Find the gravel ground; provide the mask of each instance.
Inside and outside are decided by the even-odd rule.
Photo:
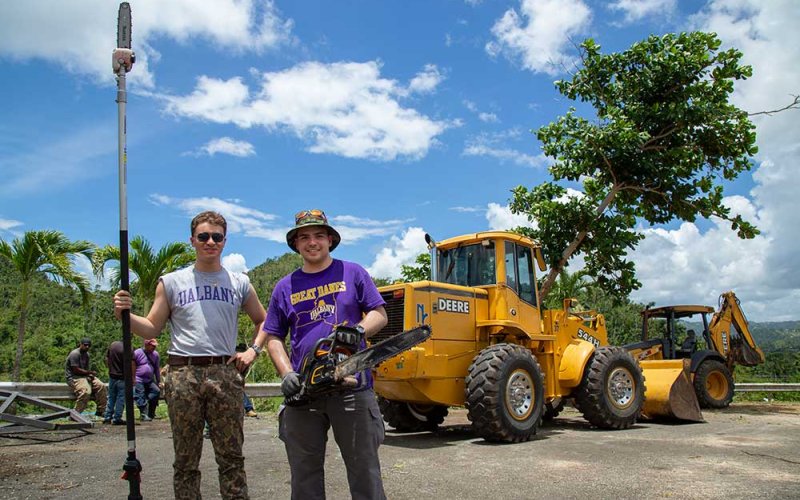
[[[707,423],[674,425],[643,422],[626,431],[592,430],[576,411],[568,407],[559,418],[543,427],[531,442],[500,446],[479,440],[471,433],[464,410],[455,408],[437,433],[400,434],[389,431],[380,453],[385,487],[389,499],[435,498],[439,499],[624,498],[647,499],[654,498],[709,499],[800,498],[800,404],[735,404],[725,410],[704,412]],[[119,479],[126,454],[126,428],[98,425],[89,432],[40,432],[0,438],[0,499],[128,498],[128,483]],[[282,443],[277,439],[277,424],[274,414],[245,421],[245,457],[252,499],[289,498],[289,472]],[[166,419],[136,425],[137,455],[143,466],[141,490],[144,498],[171,498],[171,433]],[[327,450],[326,473],[328,499],[349,498],[343,464],[332,437]],[[203,493],[206,498],[219,498],[216,469],[210,444],[207,440],[201,465]]]

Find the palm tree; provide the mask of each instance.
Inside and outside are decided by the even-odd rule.
[[[142,311],[148,311],[154,299],[155,290],[159,280],[162,275],[182,268],[194,261],[195,257],[194,249],[187,243],[175,242],[166,244],[156,254],[148,241],[141,236],[135,236],[130,242],[129,270],[136,276],[131,281],[132,293],[141,300]],[[95,274],[99,277],[105,276],[104,266],[108,261],[120,261],[120,251],[118,246],[108,245],[97,250],[94,255],[93,266]],[[120,288],[120,269],[117,267],[110,270],[110,280],[112,288]]]
[[[71,241],[62,232],[51,230],[40,231],[28,231],[20,238],[16,238],[10,243],[0,240],[0,254],[8,259],[19,276],[18,317],[18,334],[15,358],[12,375],[13,382],[19,381],[21,365],[24,349],[25,330],[33,280],[37,276],[43,276],[64,284],[74,286],[81,292],[84,305],[88,304],[89,293],[87,277],[75,270],[73,258],[80,254],[91,260],[95,246],[89,241]]]
[[[574,273],[570,273],[564,270],[560,274],[550,291],[544,303],[549,307],[557,309],[562,307],[563,300],[567,298],[579,298],[584,291],[588,290],[591,284],[586,278],[588,277],[583,270],[578,271]]]

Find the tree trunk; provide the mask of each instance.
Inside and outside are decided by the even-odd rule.
[[[29,284],[27,281],[23,281],[21,285],[19,308],[18,333],[15,358],[12,375],[12,382],[20,382],[20,376],[24,345],[25,331],[28,304]]]
[[[542,304],[546,298],[557,278],[573,254],[577,251],[584,240],[588,232],[587,230],[582,230],[577,234],[575,238],[562,253],[561,257],[556,265],[550,269],[550,271],[540,289],[539,296],[539,303]],[[595,209],[595,219],[599,218],[609,206],[615,197],[617,192],[622,188],[615,183],[605,198]]]

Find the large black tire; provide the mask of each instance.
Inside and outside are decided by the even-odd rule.
[[[592,425],[605,429],[627,429],[634,425],[643,408],[645,388],[643,375],[641,369],[630,353],[620,347],[600,347],[594,352],[585,369],[583,378],[575,393],[575,406]]]
[[[379,396],[378,400],[380,409],[384,419],[390,427],[394,428],[397,432],[412,432],[435,431],[439,425],[443,422],[448,412],[447,406],[439,405],[424,405],[392,401]]]
[[[700,364],[695,373],[694,378],[694,388],[701,408],[713,408],[718,409],[728,407],[733,399],[734,391],[734,381],[731,373],[727,366],[718,360],[708,359]]]
[[[544,378],[538,362],[528,349],[512,344],[498,344],[485,349],[472,361],[466,381],[466,404],[468,416],[477,435],[491,442],[517,442],[528,441],[535,433],[540,423],[544,405]]]

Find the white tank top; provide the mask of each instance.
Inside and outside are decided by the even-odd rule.
[[[161,281],[164,285],[170,309],[171,343],[167,354],[183,356],[229,356],[234,354],[237,341],[238,323],[238,314],[249,293],[250,283],[247,275],[226,270],[210,273],[197,271],[191,266],[162,276]]]

